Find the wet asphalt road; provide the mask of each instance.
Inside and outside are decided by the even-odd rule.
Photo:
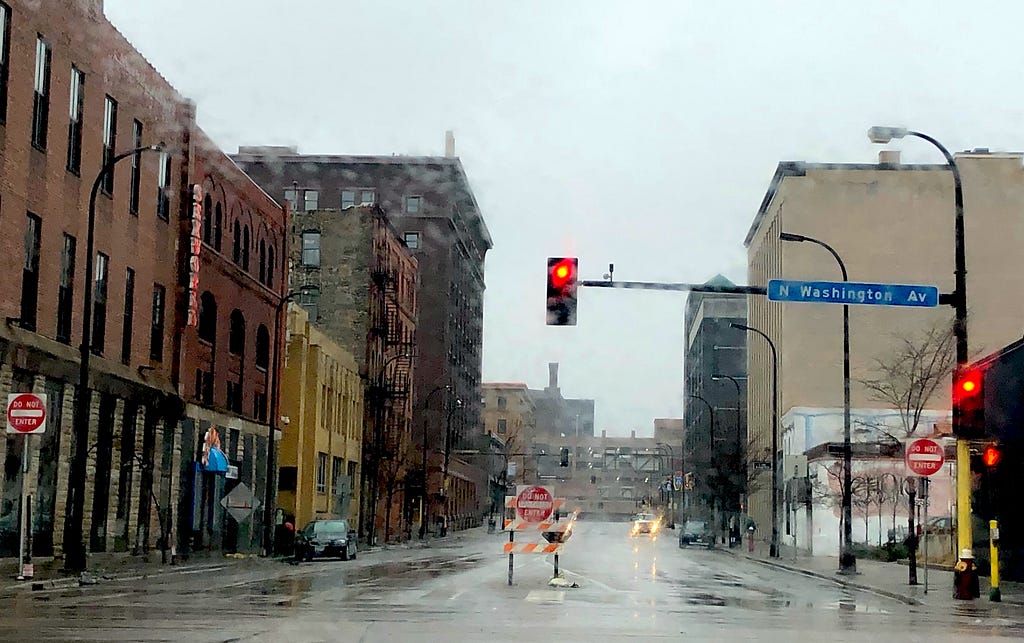
[[[507,558],[500,553],[503,535],[469,537],[457,544],[366,553],[353,562],[321,561],[297,566],[268,561],[251,561],[132,580],[110,581],[91,587],[0,596],[0,640],[200,641],[562,641],[681,640],[928,641],[1024,638],[1024,609],[1007,606],[964,607],[953,613],[933,613],[876,595],[846,590],[832,583],[769,568],[719,552],[678,548],[673,530],[660,538],[629,538],[627,524],[581,522],[561,558],[562,572],[581,587],[561,589],[546,586],[552,572],[549,556],[517,555],[514,586],[507,587]]]

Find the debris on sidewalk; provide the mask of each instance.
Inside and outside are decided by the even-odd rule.
[[[579,588],[579,585],[575,582],[569,580],[561,576],[556,576],[551,579],[548,584],[549,586],[556,587]]]

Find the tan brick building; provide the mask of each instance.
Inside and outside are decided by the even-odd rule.
[[[878,164],[780,163],[746,238],[750,284],[766,285],[769,279],[842,280],[836,261],[822,248],[808,243],[784,243],[778,239],[782,231],[814,237],[831,245],[845,261],[851,281],[937,285],[941,293],[953,290],[954,219],[952,178],[945,165],[905,165],[891,152]],[[1015,294],[1024,291],[1024,220],[1018,215],[1024,208],[1024,172],[1021,154],[997,154],[982,150],[956,154],[964,185],[970,353],[981,355],[1019,338],[1024,326],[1024,302]],[[842,306],[768,302],[764,296],[749,298],[749,324],[772,337],[779,351],[780,453],[803,454],[820,444],[842,440]],[[853,305],[850,312],[853,423],[892,422],[896,412],[872,400],[856,379],[871,375],[873,361],[890,353],[896,338],[953,319],[952,307],[921,309]],[[752,448],[770,459],[771,427],[771,366],[769,348],[760,337],[749,336],[748,428]],[[753,471],[749,510],[762,538],[770,535],[770,473]],[[949,414],[948,387],[941,386],[922,419],[922,431],[929,431]],[[835,554],[836,521],[813,525],[814,542],[832,542],[824,553]],[[872,435],[857,434],[854,440],[871,440]]]

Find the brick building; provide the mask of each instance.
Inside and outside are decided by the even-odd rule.
[[[411,431],[413,393],[414,361],[418,362],[415,341],[417,317],[417,261],[381,208],[374,205],[337,210],[319,209],[294,213],[291,285],[311,320],[329,337],[354,356],[365,383],[365,417],[363,436],[363,465],[361,469],[361,533],[366,536],[381,531],[390,536],[409,532],[417,494],[406,492],[406,483],[420,467]]]
[[[460,160],[455,155],[453,138],[449,135],[444,157],[313,155],[302,155],[293,147],[241,147],[233,159],[272,196],[289,200],[293,210],[344,209],[362,204],[377,204],[387,212],[390,221],[419,262],[419,314],[415,341],[417,356],[414,405],[417,427],[426,426],[431,453],[437,455],[448,443],[449,451],[474,447],[481,431],[481,388],[484,258],[493,243]],[[458,503],[445,498],[446,512],[460,524],[472,524],[487,510],[486,471],[473,463],[452,456],[447,469],[471,489],[460,490]],[[461,407],[428,402],[428,397],[438,385],[448,385],[451,399],[461,401]],[[448,407],[458,410],[449,416]]]
[[[261,284],[256,260],[248,271],[232,267],[217,250],[233,250],[228,225],[250,215],[250,254],[257,257],[261,242],[283,244],[286,213],[243,174],[195,127],[194,109],[103,16],[102,0],[57,0],[45,3],[8,0],[0,9],[0,209],[0,285],[0,316],[0,398],[11,391],[36,391],[48,395],[48,431],[31,439],[27,487],[33,498],[31,530],[35,555],[62,554],[61,531],[72,496],[84,498],[84,541],[89,551],[149,551],[165,531],[175,534],[181,552],[193,545],[193,526],[222,526],[197,541],[202,546],[246,547],[252,542],[225,520],[217,495],[237,484],[257,485],[258,432],[266,442],[265,414],[258,403],[272,385],[257,364],[260,326],[273,328],[273,312],[285,283],[285,263],[277,262],[272,283]],[[68,484],[83,308],[81,298],[87,286],[92,292],[89,437],[85,488]],[[0,458],[4,463],[0,509],[0,557],[17,552],[22,437],[0,439]],[[238,479],[215,478],[205,485],[196,465],[197,446],[208,424],[221,426],[228,455],[240,466]],[[164,141],[168,150],[126,157],[98,186],[94,256],[86,256],[89,191],[104,162],[124,151]],[[213,236],[193,243],[193,183],[212,199],[202,218]],[[232,352],[228,319],[237,307],[247,320],[244,359]],[[197,328],[187,327],[190,300],[196,313],[213,333],[200,339]],[[198,247],[199,289],[190,294],[192,247]],[[220,314],[197,306],[208,291]],[[240,386],[241,412],[226,384]],[[92,284],[85,284],[86,261],[96,267]],[[201,370],[204,395],[196,396],[195,371]],[[205,499],[205,518],[195,515]]]

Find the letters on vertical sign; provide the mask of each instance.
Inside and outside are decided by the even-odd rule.
[[[203,191],[201,185],[196,184],[192,185],[192,215],[190,240],[189,276],[188,291],[189,299],[187,325],[191,327],[197,326],[199,313],[199,288],[200,256],[202,244],[203,206]]]

